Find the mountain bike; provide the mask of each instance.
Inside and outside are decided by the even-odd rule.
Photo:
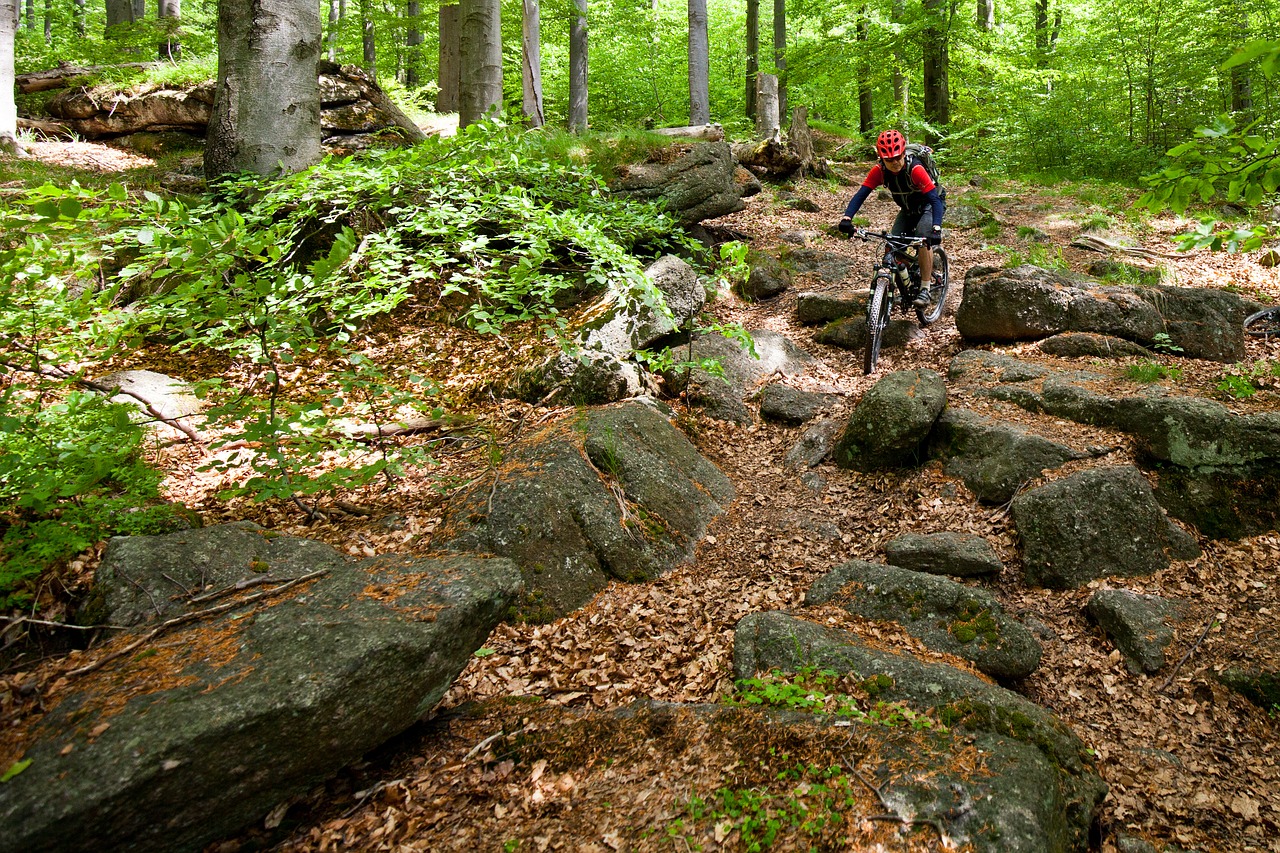
[[[932,248],[934,260],[934,277],[929,287],[922,290],[919,267],[913,254],[906,251],[914,247],[921,247],[926,238],[907,235],[894,235],[855,228],[850,237],[865,241],[877,239],[885,243],[884,254],[874,269],[871,285],[871,295],[867,310],[867,342],[864,358],[864,376],[873,373],[877,363],[884,331],[888,324],[895,305],[901,304],[903,313],[913,306],[920,326],[926,327],[937,321],[943,314],[949,286],[949,269],[947,255],[940,246]]]
[[[1280,306],[1274,306],[1249,315],[1244,321],[1243,325],[1246,333],[1256,336],[1261,336],[1269,339],[1272,335],[1280,336]]]

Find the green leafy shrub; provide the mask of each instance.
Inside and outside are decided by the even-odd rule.
[[[1151,360],[1141,360],[1130,365],[1126,368],[1125,375],[1129,380],[1144,384],[1150,384],[1167,379],[1177,382],[1181,377],[1182,372],[1179,368],[1167,366]]]

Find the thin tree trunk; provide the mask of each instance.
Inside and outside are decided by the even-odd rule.
[[[874,127],[874,102],[871,84],[871,67],[869,47],[869,23],[870,9],[865,4],[860,11],[857,24],[857,38],[862,54],[858,86],[859,108],[859,131],[864,134],[870,133]]]
[[[976,22],[979,28],[984,31],[989,32],[994,31],[995,21],[995,0],[977,0]]]
[[[787,63],[786,59],[787,41],[786,10],[786,0],[774,0],[773,30],[774,46],[774,61],[777,73],[778,83],[778,107],[780,116],[788,114],[788,104]]]
[[[340,18],[340,13],[339,0],[329,0],[328,17],[328,29],[326,34],[327,48],[327,54],[329,62],[336,62],[336,52],[338,29]]]
[[[133,0],[132,7],[132,22],[144,21],[146,17],[146,0]]]
[[[1047,58],[1049,42],[1049,0],[1035,0],[1034,22],[1035,63],[1038,68],[1047,68]]]
[[[688,75],[690,95],[689,126],[709,124],[710,120],[709,97],[709,48],[706,0],[688,0]]]
[[[588,127],[588,104],[589,56],[587,6],[587,0],[573,0],[576,13],[570,23],[568,127],[573,133],[584,133]]]
[[[757,96],[758,113],[756,119],[757,133],[761,138],[776,141],[780,140],[780,116],[778,110],[778,79],[776,75],[760,73],[758,77],[759,85]]]
[[[489,113],[502,111],[502,50],[499,0],[464,0],[460,5],[461,27],[460,50],[459,127],[466,127],[479,121]]]
[[[86,4],[87,0],[74,0],[74,7],[73,11],[74,27],[77,37],[84,38],[87,33],[87,8]]]
[[[439,70],[438,91],[436,108],[439,113],[457,113],[459,108],[460,46],[460,6],[456,4],[439,7]]]
[[[1252,83],[1250,71],[1246,65],[1235,65],[1230,70],[1231,111],[1246,123],[1251,120],[1254,109]],[[1248,43],[1250,39],[1249,25],[1247,12],[1238,7],[1235,11],[1234,31],[1236,44],[1242,45]]]
[[[895,40],[893,55],[893,67],[892,80],[894,99],[900,117],[906,117],[909,111],[910,97],[910,83],[905,71],[906,67],[906,60],[902,42],[902,36],[898,36]],[[893,0],[892,19],[895,24],[902,24],[906,14],[905,0]]]
[[[179,22],[181,18],[181,0],[157,0],[157,17],[164,35],[158,46],[158,58],[162,60],[176,61],[180,57],[181,51],[179,29]]]
[[[361,7],[362,63],[366,74],[375,82],[377,78],[377,68],[376,45],[374,22],[371,8],[373,0],[362,0]]]
[[[523,66],[522,71],[523,109],[531,127],[541,127],[545,122],[541,73],[540,46],[540,13],[538,0],[523,0],[522,43]]]
[[[924,96],[923,113],[925,120],[938,128],[949,123],[949,55],[947,22],[941,0],[924,0],[925,11],[930,14],[930,20],[923,32],[923,49],[924,63],[923,76]]]
[[[17,0],[0,0],[0,152],[11,154],[16,153],[20,150],[16,140],[17,128],[17,115],[15,97],[15,41],[18,24],[18,7]]]
[[[44,5],[43,25],[44,35],[44,40],[47,46],[52,43],[52,19],[53,15],[52,8],[52,0],[45,0]]]
[[[756,106],[757,78],[759,71],[759,0],[747,0],[746,37],[746,89],[745,112],[748,117],[754,119],[756,114]]]
[[[34,32],[36,28],[35,4],[34,0],[26,0],[25,22],[25,26],[28,31]]]
[[[421,60],[421,46],[425,42],[420,26],[421,9],[420,0],[407,0],[406,9],[406,16],[408,20],[408,28],[406,40],[406,59],[405,84],[410,89],[417,89],[421,84],[420,74]]]

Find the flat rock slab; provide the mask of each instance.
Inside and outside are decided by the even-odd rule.
[[[999,574],[1004,568],[1003,563],[989,542],[981,536],[947,531],[927,534],[907,534],[897,537],[886,544],[886,561],[892,565],[918,572],[959,577],[979,577]]]
[[[1153,357],[1153,352],[1145,347],[1122,338],[1083,332],[1065,332],[1041,340],[1038,345],[1042,352],[1052,356],[1081,358],[1088,357],[1114,359],[1132,357]]]
[[[843,289],[828,291],[807,291],[797,295],[795,314],[797,321],[804,325],[822,324],[850,317],[865,315],[869,294],[866,287],[854,289]]]
[[[1024,678],[1038,667],[1042,652],[1040,644],[1025,626],[1005,614],[997,601],[985,590],[931,574],[852,559],[817,580],[806,595],[805,606],[835,604],[863,618],[895,621],[931,648],[969,660],[981,671],[995,678],[1006,680]]]
[[[810,421],[839,402],[841,398],[837,395],[805,391],[776,383],[763,387],[759,393],[760,415],[762,419],[794,426]]]
[[[713,464],[706,460],[656,405],[636,400],[590,410],[538,431],[511,449],[501,466],[453,501],[436,540],[441,549],[497,554],[513,559],[519,566],[528,587],[517,614],[533,621],[547,621],[583,605],[612,579],[629,582],[651,580],[688,559],[711,519],[725,510],[735,493],[732,484]]]
[[[877,681],[880,700],[900,703],[920,713],[930,713],[951,728],[1019,742],[1040,753],[1043,759],[1030,762],[1043,769],[1009,786],[991,794],[992,812],[983,822],[992,829],[989,837],[978,849],[994,851],[1088,851],[1089,826],[1107,789],[1083,743],[1066,725],[1044,709],[1016,694],[947,665],[923,662],[909,655],[882,651],[866,645],[855,635],[775,611],[744,616],[735,629],[733,663],[735,678],[743,679],[774,670],[791,674],[810,666]]]
[[[97,669],[69,680],[44,718],[25,735],[25,770],[0,787],[0,821],[6,828],[4,849],[18,851],[193,851],[259,820],[277,804],[307,790],[428,714],[516,598],[522,585],[518,569],[508,560],[467,557],[433,558],[384,557],[351,564],[333,553],[313,564],[326,573],[286,592],[169,630]],[[193,531],[146,538],[148,549],[132,549],[131,572],[142,577],[183,565],[186,555],[205,548],[195,542],[202,534],[216,538],[261,537],[263,532],[238,525],[235,531]],[[86,660],[118,650],[143,636],[142,632],[120,635]]]

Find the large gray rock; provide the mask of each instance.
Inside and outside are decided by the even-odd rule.
[[[852,351],[859,351],[865,348],[868,338],[866,316],[857,316],[835,321],[827,325],[814,336],[815,342]],[[889,321],[882,334],[881,347],[882,351],[890,351],[903,349],[912,341],[924,338],[926,334],[915,321],[899,317],[895,317]]]
[[[980,500],[997,503],[1006,503],[1023,487],[1049,469],[1056,469],[1068,461],[1084,458],[1086,454],[1009,424],[990,420],[968,410],[948,407],[938,419],[930,436],[928,450],[930,457],[945,460],[944,471],[953,476],[960,477]]]
[[[546,621],[584,604],[612,579],[630,582],[650,580],[689,558],[711,519],[722,512],[734,495],[733,486],[654,405],[632,401],[608,407],[592,409],[536,432],[511,449],[498,469],[452,501],[435,544],[448,550],[493,553],[517,562],[528,586],[518,615],[534,621]]]
[[[783,253],[781,261],[796,273],[815,273],[825,284],[836,285],[846,284],[858,267],[857,263],[843,255],[814,248],[798,248]]]
[[[1005,614],[997,601],[985,590],[931,574],[855,560],[831,571],[815,582],[804,600],[807,606],[833,603],[860,617],[897,622],[932,649],[967,659],[988,676],[1004,680],[1024,678],[1038,667],[1042,651],[1039,643],[1025,626]]]
[[[888,374],[868,390],[854,411],[844,432],[834,450],[835,462],[842,467],[860,470],[876,470],[916,464],[922,459],[922,447],[934,423],[946,404],[946,386],[941,376],[932,370],[899,371]]]
[[[787,467],[801,472],[819,465],[829,454],[842,428],[841,422],[834,418],[824,418],[816,422],[805,431],[793,447],[789,449],[784,458]]]
[[[694,360],[711,358],[716,360],[722,372],[719,376],[700,368],[694,368],[686,375],[664,374],[667,389],[675,394],[687,390],[686,399],[715,418],[745,425],[754,422],[753,414],[743,403],[744,398],[753,393],[764,378],[775,375],[789,376],[801,373],[812,360],[811,356],[779,333],[766,330],[750,330],[755,357],[737,341],[716,333],[700,333],[693,336],[692,355]],[[678,352],[683,356],[688,352],[682,347]]]
[[[517,596],[521,583],[517,567],[502,559],[385,557],[350,564],[309,544],[302,550],[316,559],[271,570],[327,569],[328,573],[275,598],[175,628],[93,672],[71,680],[24,745],[27,769],[0,787],[0,822],[6,827],[2,849],[16,851],[195,851],[260,819],[277,804],[303,792],[419,720],[432,709]],[[265,536],[262,530],[241,526],[151,537],[129,546],[129,575],[144,578],[170,573],[187,579],[201,571],[186,565],[189,553],[217,557],[217,546]],[[259,545],[233,544],[218,567],[206,565],[209,577],[229,578],[247,569],[233,564]],[[97,653],[102,655],[139,637],[125,634]],[[304,543],[282,537],[271,542],[277,550]]]
[[[762,388],[759,395],[760,413],[762,419],[794,426],[808,422],[836,404],[840,398],[836,395],[805,391],[774,382]]]
[[[750,272],[746,281],[736,288],[739,295],[745,299],[753,302],[775,297],[786,291],[791,283],[791,274],[778,259],[764,252],[753,249],[748,252],[747,261],[750,267]]]
[[[988,541],[980,536],[947,531],[930,534],[904,534],[886,543],[886,561],[892,565],[918,572],[961,577],[976,577],[999,574],[1005,567]]]
[[[1138,344],[1116,337],[1085,332],[1064,332],[1044,339],[1039,342],[1039,348],[1047,354],[1062,357],[1082,358],[1086,357],[1115,359],[1131,357],[1151,358],[1153,352]]]
[[[686,226],[741,210],[745,207],[741,196],[743,189],[736,181],[734,159],[728,142],[698,142],[671,162],[651,162],[621,167],[619,178],[610,188],[616,194],[650,200],[661,200],[672,217]]]
[[[1064,332],[1085,332],[1117,337],[1148,347],[1157,341],[1156,335],[1167,335],[1169,345],[1179,347],[1183,356],[1229,362],[1240,360],[1244,354],[1243,322],[1247,303],[1238,295],[1196,288],[1103,286],[1085,277],[1026,265],[1007,270],[971,269],[966,275],[964,295],[956,316],[957,328],[966,340],[1004,342],[1041,339]]]
[[[1128,669],[1133,673],[1155,673],[1165,665],[1164,651],[1173,641],[1173,630],[1170,622],[1181,621],[1184,606],[1156,596],[1141,595],[1124,589],[1098,589],[1090,598],[1086,606],[1087,613],[1104,631],[1123,655]]]
[[[519,397],[534,402],[557,398],[577,404],[592,404],[613,402],[657,390],[653,380],[635,358],[635,353],[687,326],[699,317],[706,301],[706,293],[694,270],[680,258],[665,256],[646,269],[645,276],[652,288],[650,301],[628,299],[621,291],[605,295],[582,312],[569,345],[542,364],[518,378],[512,389]]]
[[[1061,589],[1076,588],[1098,577],[1149,575],[1170,565],[1167,549],[1177,546],[1177,540],[1186,536],[1165,517],[1145,476],[1131,466],[1112,466],[1087,470],[1018,495],[1011,503],[1011,513],[1023,547],[1024,571],[1028,584]]]
[[[877,682],[880,700],[900,702],[918,712],[935,714],[946,725],[975,733],[980,740],[990,737],[1021,742],[1042,754],[1044,770],[991,794],[989,823],[995,830],[980,849],[994,851],[1087,851],[1092,820],[1107,789],[1082,741],[1059,719],[1015,693],[943,664],[925,663],[911,656],[873,649],[853,634],[774,612],[750,614],[739,622],[735,632],[733,662],[735,678],[743,679],[776,669],[790,674],[806,667],[830,669]]]
[[[797,295],[795,314],[797,321],[804,325],[813,325],[865,314],[869,291],[865,288],[860,289],[843,289],[832,291],[807,291]]]

